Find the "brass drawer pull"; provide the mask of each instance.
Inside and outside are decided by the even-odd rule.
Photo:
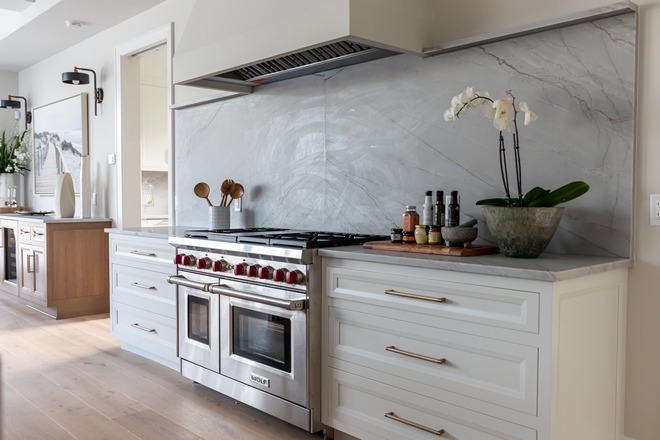
[[[33,235],[36,236],[44,236],[45,234],[46,233],[37,232],[33,232]]]
[[[402,418],[396,415],[392,411],[384,415],[385,417],[407,425],[441,437],[445,433],[444,429],[436,430],[408,420]]]
[[[132,286],[144,289],[151,290],[156,290],[156,287],[154,286],[149,286],[145,285],[135,282],[134,282],[130,284],[132,285]]]
[[[141,326],[137,323],[135,323],[131,325],[131,326],[143,331],[148,332],[156,332],[156,329],[152,329],[145,327]]]
[[[444,364],[447,360],[444,358],[434,358],[414,353],[402,350],[399,349],[393,346],[389,346],[385,348],[388,351],[399,354],[419,359],[431,362],[438,364]]]
[[[385,290],[385,294],[391,295],[409,298],[422,300],[441,303],[446,302],[446,298],[443,297],[439,298],[426,296],[400,292],[393,290]]]
[[[134,250],[130,252],[132,253],[130,254],[145,256],[152,257],[156,257],[156,254],[154,253],[141,252],[141,251]]]

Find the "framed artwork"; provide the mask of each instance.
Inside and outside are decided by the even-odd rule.
[[[58,175],[66,172],[70,173],[73,180],[75,193],[80,194],[80,178],[81,156],[89,154],[88,140],[87,93],[82,93],[33,109],[33,143],[34,149],[33,160],[34,189],[36,195],[54,195]]]

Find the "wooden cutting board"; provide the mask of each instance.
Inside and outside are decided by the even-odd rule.
[[[459,247],[452,247],[441,245],[425,245],[398,243],[393,243],[389,241],[375,241],[363,243],[363,248],[368,249],[386,251],[415,253],[462,257],[485,255],[498,253],[500,249],[496,246],[488,245],[473,245],[469,248]]]

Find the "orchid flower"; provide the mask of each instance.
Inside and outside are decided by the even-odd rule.
[[[520,108],[525,114],[525,118],[524,125],[526,126],[537,119],[537,115],[529,109],[527,103],[525,102],[521,102],[520,104]]]

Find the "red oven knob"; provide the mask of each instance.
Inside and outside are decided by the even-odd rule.
[[[186,255],[182,254],[177,254],[174,258],[174,264],[178,265],[181,264],[182,264],[183,258]]]
[[[258,278],[267,280],[273,278],[273,268],[269,266],[265,267],[261,267],[258,272]]]
[[[226,261],[222,260],[217,260],[212,263],[212,270],[215,272],[222,272],[226,270],[227,270],[227,265]]]
[[[292,285],[297,284],[301,284],[303,283],[305,278],[304,274],[301,271],[295,270],[286,274],[286,283]]]
[[[245,263],[239,263],[234,266],[234,275],[239,276],[244,275],[246,270],[247,264]]]
[[[191,256],[183,255],[182,256],[181,264],[185,266],[190,266],[191,264]]]
[[[260,270],[260,265],[256,264],[254,265],[252,265],[248,266],[247,271],[247,276],[250,277],[257,277],[258,273],[259,268]]]
[[[211,266],[212,262],[210,258],[206,257],[205,257],[198,260],[196,265],[197,269],[207,269],[211,268]]]
[[[273,281],[278,282],[284,282],[285,280],[285,276],[287,275],[288,271],[287,269],[278,269],[273,271]]]

